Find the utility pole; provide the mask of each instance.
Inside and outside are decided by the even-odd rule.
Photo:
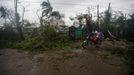
[[[109,28],[111,17],[111,10],[110,12],[111,8],[111,3],[109,3],[108,9],[106,14],[107,16],[106,22],[107,20],[106,24],[107,22],[106,30],[110,29]]]
[[[15,16],[16,24],[17,28],[19,26],[18,23],[19,25],[18,20],[18,9],[17,11],[18,4],[18,0],[14,0],[15,4]]]
[[[100,27],[99,16],[99,5],[97,5],[97,24],[100,32]]]
[[[90,7],[88,7],[88,15],[90,15]]]
[[[88,7],[88,15],[91,19],[92,18],[91,9],[91,7]]]
[[[127,21],[126,17],[127,15],[125,13],[125,28],[127,25]]]
[[[126,36],[126,33],[125,29],[127,29],[128,28],[127,23],[127,17],[126,19],[127,14],[125,14],[125,26],[123,28],[123,39],[125,37],[126,38],[125,34]]]
[[[111,3],[109,3],[108,10],[109,14],[110,13]]]

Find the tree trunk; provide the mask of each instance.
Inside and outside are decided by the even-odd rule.
[[[112,34],[111,33],[108,29],[107,31],[111,38],[116,39],[114,40],[120,41],[120,39],[116,37]]]
[[[21,40],[24,39],[22,30],[22,26],[20,26],[18,17],[19,17],[17,9],[18,4],[17,6],[18,2],[18,0],[14,0],[15,2],[15,12],[16,22],[17,30],[19,34],[19,36]]]
[[[20,35],[21,40],[25,39],[24,38],[22,30],[22,27],[18,27],[19,37]]]

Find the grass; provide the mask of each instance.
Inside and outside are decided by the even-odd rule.
[[[112,48],[107,48],[106,51],[108,51],[112,54],[117,55],[124,58],[124,60],[123,61],[129,66],[131,70],[130,73],[134,73],[134,48],[133,47],[125,48],[126,49],[118,47],[114,47]]]

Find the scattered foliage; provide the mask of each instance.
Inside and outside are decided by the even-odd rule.
[[[56,31],[53,26],[46,25],[42,28],[40,28],[40,30],[38,32],[39,34],[32,36],[34,35],[30,35],[26,38],[25,39],[25,40],[17,44],[16,47],[20,48],[33,50],[38,49],[45,49],[43,50],[47,49],[60,48],[61,48],[65,46],[69,40],[68,41],[68,37],[67,34],[63,33],[56,32]]]

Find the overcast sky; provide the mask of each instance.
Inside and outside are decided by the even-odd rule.
[[[68,17],[71,16],[75,16],[73,15],[81,13],[85,13],[87,12],[87,8],[90,7],[91,10],[92,8],[91,12],[95,15],[93,15],[95,18],[96,14],[96,7],[98,3],[100,7],[100,12],[102,12],[107,9],[109,2],[111,3],[111,6],[113,10],[118,11],[116,10],[120,11],[124,11],[122,12],[125,13],[130,14],[134,12],[134,0],[50,0],[50,2],[54,10],[58,11],[63,14],[65,15],[65,21],[69,23],[68,21],[69,21]],[[36,11],[41,9],[41,6],[40,5],[42,1],[46,1],[44,0],[17,0],[19,1],[19,5],[18,9],[20,13],[22,10],[21,4],[22,5],[26,7],[25,19],[27,19],[31,21],[31,22],[38,21],[37,14],[36,16]],[[0,6],[2,5],[7,7],[8,8],[13,8],[14,6],[14,0],[0,0]]]

